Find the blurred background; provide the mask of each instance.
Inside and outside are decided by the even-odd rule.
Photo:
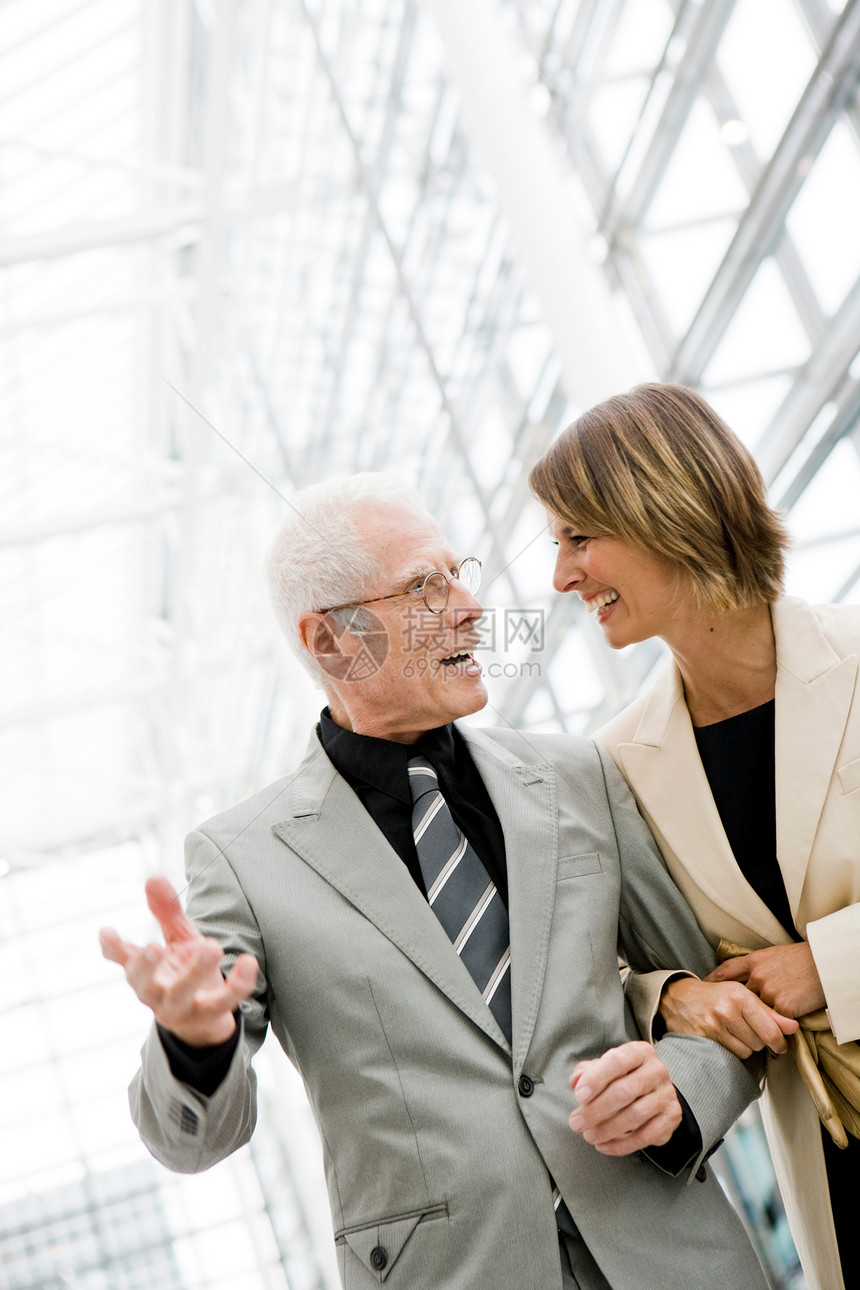
[[[419,487],[458,549],[483,559],[490,705],[479,722],[588,732],[629,700],[662,660],[656,641],[611,654],[577,600],[550,593],[553,550],[525,483],[527,469],[563,426],[593,402],[646,378],[696,385],[753,450],[794,536],[787,590],[816,602],[860,598],[860,0],[102,0],[8,0],[0,6],[0,1032],[0,1286],[7,1290],[330,1290],[336,1283],[316,1137],[297,1076],[267,1043],[259,1060],[262,1120],[251,1146],[200,1178],[172,1176],[148,1157],[129,1120],[125,1093],[148,1022],[116,970],[98,956],[97,927],[112,923],[131,940],[151,937],[141,882],[156,871],[182,883],[182,836],[194,823],[295,766],[321,699],[278,641],[259,570],[263,552],[296,489],[334,472],[393,468]],[[775,1287],[802,1286],[756,1115],[751,1111],[717,1156],[721,1178],[749,1223]]]

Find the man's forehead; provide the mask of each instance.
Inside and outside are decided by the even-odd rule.
[[[441,554],[451,555],[451,547],[435,520],[427,513],[414,514],[399,508],[375,506],[366,508],[359,520],[359,526],[368,548],[383,557],[388,565],[394,564],[408,571],[427,562],[435,563]]]

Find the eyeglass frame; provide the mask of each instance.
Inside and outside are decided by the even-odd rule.
[[[384,601],[402,598],[420,593],[428,612],[435,614],[443,614],[448,605],[452,580],[460,581],[460,572],[467,563],[471,562],[477,566],[477,583],[474,589],[466,587],[473,596],[481,587],[482,562],[475,557],[471,556],[464,558],[452,571],[449,579],[442,570],[433,570],[425,576],[420,585],[403,592],[373,598],[358,602],[349,602],[317,611],[324,614],[332,613],[342,609],[361,607]],[[428,581],[436,576],[442,578],[445,588],[445,600],[439,609],[433,609],[427,601],[426,588]]]

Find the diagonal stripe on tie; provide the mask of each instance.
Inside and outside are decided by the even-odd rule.
[[[456,824],[439,787],[436,773],[426,758],[414,757],[407,764],[413,804],[412,823],[418,858],[431,906],[509,1041],[511,1037],[511,1002],[509,928],[507,912],[495,886],[476,852]]]

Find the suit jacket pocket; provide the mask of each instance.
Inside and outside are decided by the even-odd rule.
[[[586,853],[559,858],[557,872],[557,882],[603,871],[599,853]]]
[[[846,795],[860,788],[860,758],[836,770],[839,778],[843,794]]]
[[[448,1217],[448,1207],[446,1203],[440,1203],[340,1230],[335,1235],[336,1244],[346,1244],[379,1283],[385,1281],[408,1241],[419,1225]]]

